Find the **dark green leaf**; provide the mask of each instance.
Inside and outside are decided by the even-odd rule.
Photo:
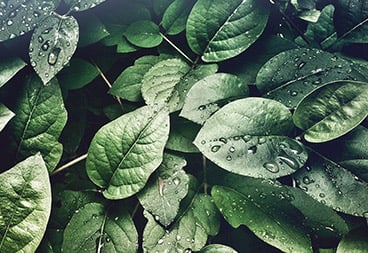
[[[128,53],[137,51],[139,48],[130,43],[123,34],[124,34],[128,26],[126,25],[119,25],[109,24],[105,26],[107,30],[110,35],[102,41],[103,44],[107,46],[112,46],[117,45],[116,52],[121,53]]]
[[[163,39],[161,35],[159,30],[159,26],[149,20],[142,20],[133,23],[128,26],[124,34],[129,42],[136,46],[146,48],[151,48],[160,45]]]
[[[95,43],[105,38],[110,35],[105,26],[97,16],[89,13],[87,12],[85,15],[78,19],[78,21],[80,28],[80,32],[79,37],[78,46],[81,47],[87,46]]]
[[[101,3],[105,1],[106,0],[64,0],[64,1],[69,7],[71,9],[75,11],[83,11],[88,9],[93,8]]]
[[[5,253],[22,252],[35,252],[42,239],[49,218],[51,207],[51,192],[48,172],[40,153],[19,163],[9,170],[0,174],[0,232],[0,251]]]
[[[185,30],[187,18],[195,2],[195,0],[175,0],[166,10],[163,16],[162,21],[162,25],[164,29],[165,29],[167,34],[171,35],[175,35],[180,33]]]
[[[345,134],[357,126],[365,119],[368,114],[368,83],[348,81],[337,81],[325,85],[312,92],[299,103],[294,113],[293,118],[295,125],[304,130],[305,130],[304,137],[307,141],[317,143],[329,141],[337,138]]]
[[[152,1],[153,9],[156,15],[158,15],[158,16],[162,14],[166,9],[174,0],[154,0]]]
[[[146,183],[149,177],[158,167],[162,161],[163,150],[167,140],[169,132],[169,121],[168,112],[164,109],[152,106],[146,106],[129,113],[123,115],[117,119],[105,125],[97,132],[92,141],[89,149],[86,166],[89,177],[98,186],[103,188],[103,193],[106,198],[113,199],[120,199],[129,197],[141,190]]]
[[[341,240],[337,248],[337,249],[336,253],[354,252],[355,253],[363,253],[367,252],[368,246],[368,233],[367,228],[361,228],[352,231]]]
[[[2,87],[4,85],[23,68],[27,65],[26,64],[22,59],[15,57],[10,57],[12,58],[7,58],[2,60],[0,63],[0,87]]]
[[[76,50],[79,36],[79,29],[77,21],[75,18],[70,16],[66,17],[61,17],[53,15],[44,19],[36,28],[32,35],[31,42],[29,48],[29,53],[32,67],[33,67],[42,80],[44,84],[47,84],[69,61]]]
[[[236,253],[238,252],[228,246],[217,244],[210,244],[201,250],[200,253],[220,253],[218,252],[225,253]]]
[[[197,54],[202,56],[202,60],[206,62],[217,62],[225,60],[235,56],[241,53],[257,40],[262,33],[266,25],[268,18],[268,6],[264,5],[262,1],[252,0],[247,1],[237,0],[230,1],[216,0],[199,0],[194,6],[189,16],[186,28],[187,32],[186,35],[190,48]]]
[[[2,131],[7,124],[15,115],[14,113],[5,106],[2,104],[0,104],[0,132]]]

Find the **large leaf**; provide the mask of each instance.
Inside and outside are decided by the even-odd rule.
[[[147,104],[164,103],[168,103],[170,112],[173,112],[181,109],[183,105],[185,97],[190,88],[198,81],[204,77],[213,74],[217,71],[217,65],[213,64],[209,65],[200,65],[195,68],[191,68],[187,63],[179,59],[170,59],[161,61],[153,66],[145,75],[142,81],[142,94],[144,99]]]
[[[257,76],[256,83],[258,89],[263,93],[265,97],[277,100],[289,107],[294,108],[303,97],[318,87],[331,81],[348,79],[351,80],[357,79],[365,81],[365,77],[349,62],[330,53],[315,49],[308,49],[302,48],[300,49],[295,49],[283,52],[270,59],[260,70]]]
[[[167,34],[171,35],[175,35],[180,33],[185,30],[187,18],[195,2],[194,0],[175,0],[166,10],[163,16],[162,21],[162,25],[164,29],[165,29]]]
[[[2,59],[2,61],[0,63],[0,87],[1,87],[5,84],[18,72],[23,68],[27,65],[26,64],[22,59],[16,57],[12,57],[10,58]]]
[[[323,86],[314,91],[303,99],[298,105],[294,113],[293,118],[295,125],[304,130],[305,130],[304,137],[307,141],[320,143],[335,139],[345,134],[357,126],[365,119],[368,114],[368,83],[363,82],[343,81],[337,81]]]
[[[94,7],[105,1],[106,0],[64,0],[64,1],[69,7],[71,9],[75,11],[83,11]]]
[[[3,130],[6,125],[15,115],[14,113],[5,106],[2,104],[0,104],[0,133]]]
[[[40,22],[52,12],[57,6],[59,1],[45,0],[8,0],[6,1],[2,1],[0,7],[0,41],[11,39],[24,34],[34,29],[36,25]]]
[[[284,105],[272,100],[260,98],[245,98],[229,103],[209,118],[199,132],[194,143],[205,156],[222,168],[229,171],[237,174],[255,177],[274,178],[290,174],[294,172],[303,165],[307,157],[307,153],[299,142],[284,136],[288,134],[292,128],[291,115],[289,111]]]
[[[149,177],[157,168],[162,161],[164,146],[167,140],[169,132],[169,121],[168,112],[164,109],[152,106],[146,106],[129,113],[125,114],[104,126],[97,132],[92,141],[89,149],[86,166],[88,175],[95,184],[103,188],[103,194],[106,198],[113,199],[119,199],[126,198],[136,193],[143,188]]]
[[[206,77],[195,83],[189,91],[185,100],[183,108],[180,114],[183,117],[197,123],[202,124],[216,111],[220,108],[221,104],[236,98],[248,96],[248,87],[240,79],[233,75],[223,73],[219,73]]]
[[[73,16],[63,17],[52,15],[44,19],[36,28],[32,35],[31,42],[29,48],[29,53],[32,67],[33,67],[42,80],[44,84],[47,84],[69,61],[76,50],[79,37],[79,29],[77,21]]]
[[[22,160],[32,154],[41,153],[46,163],[47,168],[51,171],[55,168],[61,157],[62,153],[62,145],[57,141],[66,123],[67,117],[67,113],[64,107],[62,95],[57,80],[51,81],[48,86],[44,86],[41,81],[37,76],[33,75],[27,78],[25,85],[17,101],[14,111],[16,115],[9,124],[10,139],[9,144],[10,151],[15,154],[17,161]]]
[[[97,203],[90,203],[77,210],[68,224],[64,232],[64,238],[62,248],[62,252],[78,253],[82,251],[91,252],[105,252],[128,253],[132,253],[137,252],[138,244],[138,235],[133,222],[128,212],[122,207],[115,206],[108,208],[101,204]]]
[[[189,16],[186,27],[186,35],[190,48],[197,54],[202,56],[202,60],[206,62],[219,62],[235,56],[241,53],[257,40],[262,33],[266,25],[268,18],[268,7],[262,1],[252,0],[235,0],[231,1],[213,0],[199,0],[194,6]]]
[[[41,155],[37,154],[19,163],[9,170],[0,175],[0,233],[0,251],[5,253],[22,252],[35,252],[41,240],[46,229],[51,209],[51,193],[49,177],[47,169]]]

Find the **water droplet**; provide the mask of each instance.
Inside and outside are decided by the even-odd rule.
[[[12,20],[8,20],[7,23],[8,26],[10,26],[14,23],[13,22]]]
[[[216,145],[212,147],[211,150],[213,152],[218,152],[221,147],[220,145]]]
[[[263,164],[263,167],[269,171],[269,172],[273,173],[277,173],[279,172],[279,168],[277,164],[273,162],[267,162]]]
[[[298,94],[298,92],[294,90],[289,92],[291,96],[297,96]]]
[[[48,59],[48,63],[51,65],[55,65],[58,60],[59,55],[61,50],[60,48],[53,48],[49,54]]]
[[[235,148],[236,147],[232,146],[229,148],[229,152],[233,153],[234,151],[235,153]]]
[[[12,33],[12,34],[9,35],[9,39],[12,39],[16,37],[16,35]]]
[[[44,40],[42,36],[38,36],[38,38],[37,39],[39,43],[43,43]]]
[[[105,240],[108,244],[111,240],[110,237],[106,237]]]
[[[303,183],[308,184],[315,182],[313,181],[315,180],[311,180],[308,176],[304,176],[302,180],[303,180]]]
[[[206,106],[204,105],[202,105],[198,107],[198,110],[202,111],[206,109]]]
[[[263,199],[266,197],[266,194],[264,193],[262,193],[258,196]]]
[[[163,244],[164,240],[163,239],[159,239],[157,243],[158,244],[160,245]]]
[[[37,65],[35,61],[31,61],[31,65],[32,67],[36,67]]]
[[[299,62],[298,68],[300,69],[304,67],[306,63],[305,62],[301,62],[300,64]]]
[[[178,178],[174,178],[173,181],[174,185],[176,185],[176,186],[180,184],[180,179]]]
[[[242,138],[244,142],[247,142],[251,140],[252,138],[252,136],[248,135],[244,135]]]
[[[161,218],[157,215],[153,218],[157,221],[161,220],[159,219]]]
[[[232,158],[229,154],[226,158],[227,161],[231,161],[232,159]]]
[[[297,162],[294,158],[287,156],[283,151],[282,153],[284,154],[280,154],[278,157],[279,159],[292,169],[295,170],[297,170],[299,167]]]
[[[52,27],[46,29],[41,33],[44,34],[49,34],[52,29]]]
[[[249,147],[247,151],[249,155],[250,154],[255,154],[257,151],[257,147],[256,146],[252,146],[250,147]]]
[[[202,145],[206,144],[206,142],[207,141],[203,140],[201,142]]]
[[[319,195],[322,199],[323,197],[324,199],[325,195],[324,193],[320,193]]]
[[[79,213],[79,210],[75,210],[75,213]]]
[[[225,144],[227,143],[227,139],[224,137],[220,137],[219,140],[220,141]]]
[[[41,48],[43,51],[47,51],[48,50],[50,45],[48,39],[46,42],[42,44]]]

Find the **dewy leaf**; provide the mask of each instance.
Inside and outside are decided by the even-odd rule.
[[[230,247],[225,245],[215,244],[210,244],[201,250],[200,253],[220,253],[218,252],[225,253],[237,253],[237,251]]]
[[[347,133],[361,123],[368,116],[368,83],[363,82],[345,81],[337,81],[325,85],[314,91],[303,99],[298,105],[294,113],[293,118],[295,125],[304,130],[305,130],[304,137],[307,141],[316,143],[325,142],[335,139]]]
[[[163,40],[162,36],[160,35],[159,26],[149,20],[143,20],[132,23],[127,28],[127,29],[124,34],[129,42],[136,46],[144,48],[151,48],[160,45]]]
[[[89,150],[86,165],[88,175],[93,182],[98,186],[103,188],[103,195],[109,199],[120,199],[129,197],[141,190],[146,183],[149,177],[158,167],[161,163],[163,158],[163,150],[167,140],[169,132],[169,118],[167,110],[153,106],[145,106],[134,111],[123,115],[115,120],[105,125],[97,132],[92,141]]]
[[[55,10],[59,1],[43,0],[30,0],[26,1],[12,0],[1,1],[0,8],[0,41],[11,39],[24,34],[34,29],[37,24],[50,15],[53,10]]]
[[[283,52],[273,57],[262,67],[258,73],[256,81],[257,88],[264,94],[264,97],[278,100],[290,108],[294,108],[303,97],[320,86],[329,82],[339,80],[367,80],[359,71],[355,69],[355,65],[335,55],[316,49],[299,48]]]
[[[71,9],[75,11],[83,11],[94,7],[105,1],[106,0],[64,0],[64,1],[69,7]]]
[[[147,104],[156,104],[154,103],[164,104],[168,103],[170,112],[173,112],[181,109],[184,103],[185,96],[191,87],[198,81],[203,78],[216,72],[218,68],[217,64],[205,65],[200,65],[195,68],[191,68],[187,63],[179,59],[170,59],[161,61],[153,66],[145,75],[142,81],[142,96]]]
[[[283,135],[288,135],[293,127],[290,111],[283,105],[273,100],[253,97],[237,100],[226,105],[209,118],[199,132],[194,143],[205,156],[219,166],[224,169],[237,174],[254,177],[271,178],[275,178],[288,175],[294,172],[304,164],[307,158],[307,153],[302,144]]]
[[[368,183],[364,182],[341,166],[319,156],[315,155],[310,157],[307,166],[297,171],[295,175],[297,185],[309,195],[320,202],[338,211],[357,216],[364,216],[368,211],[368,197],[366,193],[368,190]]]
[[[31,42],[29,48],[29,53],[32,67],[33,67],[42,80],[44,84],[47,84],[69,61],[76,50],[79,37],[79,29],[77,21],[74,17],[71,16],[61,17],[53,15],[44,19],[36,28],[32,35]]]
[[[7,124],[15,115],[12,111],[7,108],[7,107],[0,103],[0,132],[2,131]]]
[[[336,253],[343,253],[347,252],[362,253],[366,252],[368,247],[368,238],[367,236],[368,232],[366,227],[364,227],[357,229],[353,230],[342,239],[339,244],[337,248]]]
[[[18,161],[27,157],[31,154],[41,153],[49,171],[53,170],[56,166],[60,159],[62,154],[62,145],[57,141],[67,121],[67,113],[65,109],[59,85],[56,79],[52,80],[48,86],[44,86],[41,81],[35,74],[26,78],[26,82],[18,100],[14,111],[16,115],[9,123],[9,147]]]
[[[195,2],[195,0],[174,0],[166,10],[163,16],[162,21],[162,25],[168,35],[175,35],[180,33],[185,30],[187,18]]]
[[[241,53],[254,43],[262,33],[267,23],[269,12],[269,6],[264,4],[263,1],[253,0],[235,0],[231,1],[215,0],[198,0],[194,6],[189,16],[186,27],[186,35],[189,46],[195,53],[202,56],[202,60],[206,62],[219,62],[234,57]]]
[[[5,253],[20,252],[35,252],[41,241],[47,225],[51,209],[51,190],[48,172],[40,153],[19,163],[9,170],[0,174],[0,243],[0,251]]]
[[[155,220],[165,226],[169,226],[175,218],[179,210],[179,205],[181,201],[188,193],[188,185],[189,177],[182,168],[187,165],[185,159],[178,156],[167,154],[165,152],[163,161],[154,177],[150,179],[145,188],[139,193],[138,198],[144,209],[152,214],[155,218]]]
[[[15,75],[23,68],[26,66],[26,63],[21,59],[17,57],[12,57],[10,58],[2,59],[0,63],[0,87],[1,87],[5,84]]]
[[[62,247],[62,252],[78,253],[83,251],[88,252],[105,252],[128,253],[133,253],[137,252],[138,246],[138,235],[134,224],[129,214],[124,207],[115,206],[108,208],[101,204],[97,203],[90,203],[77,210],[68,224],[64,232],[64,237]]]
[[[237,190],[236,189],[217,185],[212,187],[211,193],[215,203],[229,224],[235,228],[241,225],[245,225],[258,237],[265,242],[274,246],[284,252],[313,252],[310,239],[303,229],[301,222],[302,217],[298,211],[294,209],[285,197],[280,198],[271,192],[265,191],[261,187],[260,192],[255,192],[252,188]]]
[[[237,76],[224,73],[218,73],[206,77],[195,83],[188,93],[184,102],[184,105],[180,115],[181,116],[199,124],[203,124],[213,113],[219,109],[222,104],[235,98],[245,97],[249,94],[248,86],[241,81]]]

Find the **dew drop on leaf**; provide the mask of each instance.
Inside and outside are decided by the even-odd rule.
[[[60,48],[53,48],[49,54],[48,57],[48,63],[51,65],[55,65],[58,60],[59,55],[61,50]]]
[[[158,244],[160,245],[163,244],[164,240],[163,239],[159,239],[157,243]]]
[[[223,137],[219,138],[219,141],[223,142],[225,145],[227,143],[227,139]]]
[[[216,145],[212,147],[211,150],[213,152],[218,152],[221,147],[222,146]]]
[[[235,147],[231,146],[229,149],[229,152],[233,153],[234,151],[235,153]]]
[[[267,170],[272,173],[277,173],[279,172],[279,168],[277,164],[274,162],[267,162],[263,164],[263,167]]]
[[[257,147],[255,146],[251,146],[252,147],[249,147],[247,152],[249,153],[247,154],[255,154],[257,151]]]
[[[319,195],[322,199],[323,197],[324,199],[325,195],[324,193],[320,193]]]
[[[231,161],[232,159],[232,158],[229,154],[226,158],[227,161]]]
[[[180,179],[178,178],[174,178],[173,181],[174,185],[176,185],[176,186],[180,184]]]

